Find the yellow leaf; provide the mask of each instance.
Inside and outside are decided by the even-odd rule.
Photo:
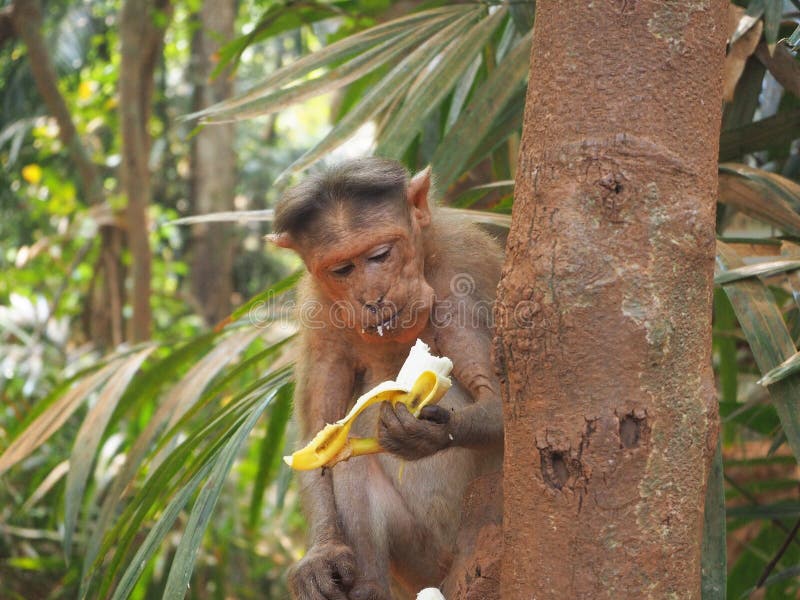
[[[41,180],[42,176],[42,171],[41,167],[37,164],[29,164],[22,168],[21,174],[24,179],[29,183],[34,185],[38,184]]]

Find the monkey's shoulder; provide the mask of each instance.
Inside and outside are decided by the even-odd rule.
[[[426,270],[439,297],[451,295],[462,296],[467,295],[477,300],[494,300],[496,286],[500,277],[503,259],[503,251],[498,241],[474,223],[462,217],[453,217],[437,222],[434,229],[430,232],[436,241],[433,259],[431,268]]]

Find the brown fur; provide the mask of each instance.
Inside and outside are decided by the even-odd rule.
[[[380,382],[395,377],[417,336],[428,344],[432,352],[452,359],[454,385],[437,406],[427,408],[420,419],[387,404],[367,410],[354,424],[353,436],[378,436],[387,453],[354,458],[328,470],[300,473],[301,491],[309,524],[310,552],[289,573],[289,583],[293,596],[302,600],[333,599],[388,599],[399,586],[410,596],[424,587],[441,585],[454,559],[463,496],[468,485],[479,475],[502,468],[502,423],[499,387],[490,362],[491,332],[488,320],[501,265],[501,251],[494,241],[468,222],[443,221],[428,208],[429,175],[425,173],[413,179],[407,189],[409,219],[397,219],[396,209],[374,205],[370,230],[351,231],[318,249],[289,238],[284,241],[304,258],[310,272],[301,285],[301,307],[314,305],[321,309],[301,333],[295,408],[304,443],[326,424],[341,418],[359,395]],[[334,302],[346,307],[366,323],[386,317],[386,304],[397,303],[398,322],[382,336],[358,324],[344,329],[327,317]],[[384,263],[372,259],[372,239],[380,251],[391,236],[399,236]],[[330,266],[338,267],[343,259],[354,268],[345,278],[331,273]],[[420,300],[416,321],[403,308],[414,300]],[[348,248],[367,251],[349,258]],[[477,306],[483,318],[471,319]],[[401,314],[409,321],[407,327],[398,319]]]

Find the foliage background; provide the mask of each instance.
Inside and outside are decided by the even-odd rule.
[[[262,244],[270,208],[281,188],[314,161],[371,152],[400,159],[413,171],[432,163],[442,202],[473,211],[474,218],[501,231],[510,211],[535,3],[467,3],[348,0],[287,3],[262,0],[237,1],[235,35],[210,57],[217,77],[232,77],[240,95],[206,111],[195,97],[213,74],[197,77],[198,35],[204,28],[201,0],[173,3],[126,0],[62,0],[50,2],[35,25],[54,67],[54,81],[85,153],[99,176],[101,202],[92,201],[69,141],[39,86],[19,15],[38,3],[14,0],[0,10],[0,399],[0,594],[3,598],[178,597],[215,598],[286,597],[282,573],[303,551],[303,526],[290,473],[279,459],[291,443],[292,290],[299,264]],[[800,323],[799,267],[800,209],[800,67],[793,52],[800,5],[791,1],[753,0],[732,13],[720,171],[718,290],[715,296],[714,352],[722,419],[721,456],[708,490],[705,598],[758,594],[768,598],[796,597],[800,567],[800,482],[796,458],[800,446],[795,367]],[[127,153],[119,95],[124,66],[120,51],[125,9],[143,9],[163,36],[152,72],[153,94],[141,123],[149,174],[146,235],[152,259],[149,296],[153,334],[145,339],[134,336],[133,270],[139,259],[131,247],[130,193],[120,173]],[[216,224],[198,226],[198,207],[196,147],[198,120],[234,120],[235,185]],[[232,314],[220,323],[209,319],[193,292],[200,276],[189,266],[208,228],[226,228],[234,247],[231,266],[203,285],[229,281]]]

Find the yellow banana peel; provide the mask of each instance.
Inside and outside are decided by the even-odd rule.
[[[348,437],[354,420],[368,407],[380,402],[403,403],[414,416],[418,416],[423,407],[438,402],[451,386],[449,375],[453,365],[449,358],[431,356],[429,348],[423,341],[417,340],[398,374],[396,381],[385,381],[360,396],[352,408],[344,418],[332,424],[328,424],[303,448],[284,458],[285,463],[296,470],[310,470],[321,467],[328,467],[355,456],[378,453],[384,451],[377,439]]]

